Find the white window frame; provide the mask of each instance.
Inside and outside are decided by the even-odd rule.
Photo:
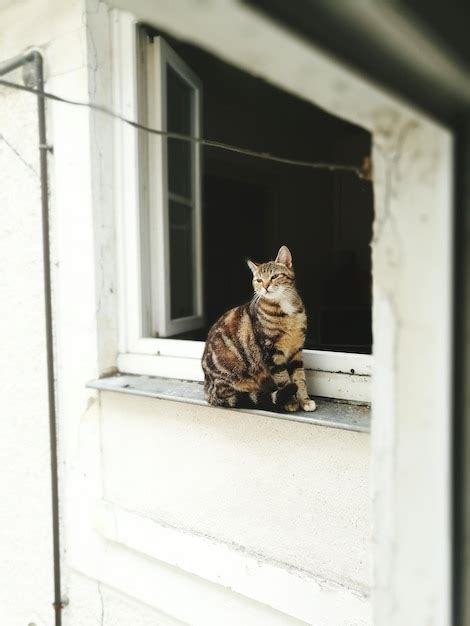
[[[167,247],[159,245],[153,236],[147,243],[144,236],[154,218],[161,229],[164,224],[164,210],[159,202],[152,204],[152,192],[158,197],[164,197],[157,189],[146,191],[142,181],[142,172],[147,171],[146,154],[139,131],[117,120],[115,126],[115,190],[119,307],[119,350],[117,365],[119,372],[202,381],[203,374],[200,362],[205,342],[151,337],[147,328],[156,321],[153,311],[159,311],[158,321],[164,320],[167,313],[160,303],[169,303],[168,290],[165,295],[160,284],[155,301],[148,284],[155,278],[144,270],[142,259],[150,247],[150,260],[156,259],[160,268],[168,267]],[[311,350],[304,350],[303,356],[309,392],[314,395],[361,402],[370,402],[372,355]],[[141,120],[142,85],[139,80],[138,29],[135,17],[125,11],[113,10],[113,80],[114,108],[127,118],[137,121]],[[165,57],[199,85],[199,81],[189,69],[160,39],[160,53],[163,48]],[[148,192],[151,206],[156,213],[148,218],[142,209]],[[200,281],[198,288],[201,307],[197,314],[202,316],[202,269],[199,265]],[[157,108],[155,118],[151,118],[156,128],[161,115]],[[202,252],[199,244],[198,260],[201,264]],[[161,140],[153,134],[156,148]]]
[[[151,242],[150,251],[150,264],[155,270],[156,277],[152,300],[152,328],[156,330],[159,337],[167,337],[204,326],[202,275],[201,188],[201,151],[199,145],[191,144],[193,168],[191,186],[191,202],[170,191],[168,187],[168,144],[167,139],[156,135],[147,135],[149,167],[148,188]],[[193,91],[192,129],[191,134],[197,137],[201,136],[202,83],[194,73],[172,49],[162,37],[155,37],[152,44],[145,45],[146,57],[146,90],[149,104],[145,121],[149,127],[167,130],[166,68],[171,67]],[[194,226],[193,239],[195,263],[195,314],[184,318],[171,318],[171,285],[168,279],[170,275],[169,204],[170,199],[192,206],[194,213]]]

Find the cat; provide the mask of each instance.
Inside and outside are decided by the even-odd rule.
[[[308,395],[302,357],[306,331],[306,315],[303,303],[296,289],[291,253],[286,246],[281,246],[275,260],[262,263],[246,261],[253,274],[254,295],[251,301],[228,311],[218,319],[210,329],[202,358],[202,363],[205,379],[204,387],[209,405],[237,408],[259,408],[282,411],[314,411],[317,405]]]

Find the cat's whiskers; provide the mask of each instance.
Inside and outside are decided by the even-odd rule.
[[[253,295],[251,300],[249,306],[251,310],[255,309],[257,304],[259,301],[262,295],[256,292]]]

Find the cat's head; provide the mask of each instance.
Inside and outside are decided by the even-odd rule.
[[[293,287],[295,282],[295,276],[292,265],[292,257],[290,251],[286,246],[282,246],[279,251],[275,260],[262,263],[258,263],[248,260],[247,263],[253,274],[253,286],[256,294],[270,300],[279,301],[282,297],[288,293],[289,289]]]

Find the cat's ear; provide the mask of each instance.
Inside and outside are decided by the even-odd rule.
[[[292,268],[292,256],[289,250],[286,246],[283,245],[279,250],[279,251],[275,260],[276,263],[279,263],[284,265],[290,269]]]
[[[258,268],[258,265],[252,261],[248,259],[246,260],[248,266],[251,270],[254,275]]]

